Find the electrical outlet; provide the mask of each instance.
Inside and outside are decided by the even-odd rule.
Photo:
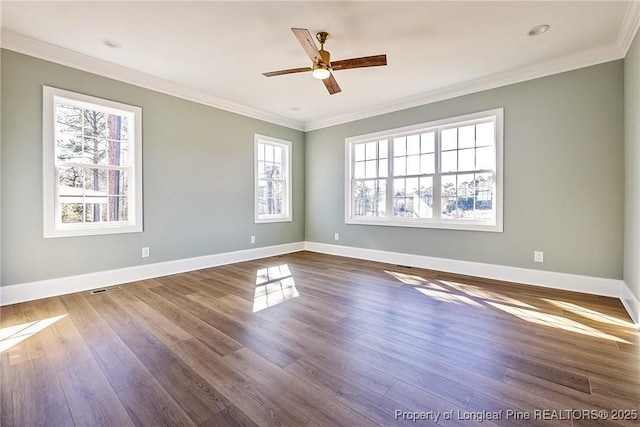
[[[338,241],[339,239],[339,233],[335,233],[334,236],[334,240]]]
[[[150,256],[150,251],[149,247],[142,247],[142,257],[145,258]]]
[[[256,240],[255,236],[253,234],[250,238],[250,242],[251,244],[255,244]]]
[[[540,263],[544,262],[544,253],[541,251],[534,251],[534,262],[538,262]]]

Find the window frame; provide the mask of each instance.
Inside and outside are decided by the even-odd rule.
[[[504,111],[503,107],[489,110],[442,119],[434,121],[345,138],[345,224],[351,224],[425,228],[474,231],[503,232],[503,191]],[[441,172],[441,149],[440,132],[445,129],[480,123],[489,120],[495,122],[495,151],[494,190],[495,219],[488,221],[467,219],[457,220],[441,218],[441,176],[461,174],[465,172]],[[435,131],[435,170],[433,174],[422,174],[421,176],[429,175],[433,177],[433,218],[410,218],[393,216],[393,180],[402,176],[393,176],[393,138]],[[386,216],[379,217],[354,216],[354,147],[358,144],[384,140],[388,140],[388,150],[387,155],[388,169],[386,178],[370,178],[372,179],[386,179],[386,191],[385,196]]]
[[[43,238],[49,238],[143,232],[142,179],[142,108],[70,91],[43,85]],[[128,172],[129,185],[125,197],[129,200],[127,221],[109,221],[74,223],[62,223],[60,208],[60,190],[57,172],[56,145],[56,105],[61,103],[98,111],[126,116],[129,120],[128,137],[133,140],[128,142],[127,148],[130,161],[124,170]]]
[[[293,221],[292,208],[292,142],[285,140],[255,133],[254,136],[254,159],[253,163],[254,169],[254,223],[266,223],[289,222]],[[283,158],[282,166],[283,168],[282,173],[284,184],[283,188],[285,193],[283,200],[284,205],[282,214],[259,214],[259,204],[258,200],[259,194],[259,174],[258,165],[259,157],[258,148],[261,143],[268,144],[273,146],[282,148]]]

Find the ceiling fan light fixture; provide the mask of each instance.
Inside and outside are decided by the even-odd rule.
[[[324,64],[316,63],[314,63],[313,67],[312,76],[317,79],[322,80],[329,78],[331,74],[328,66]]]

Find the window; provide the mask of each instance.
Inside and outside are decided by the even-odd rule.
[[[274,222],[292,221],[291,208],[291,142],[256,134],[254,137],[255,159],[255,223]]]
[[[141,108],[135,107],[45,86],[43,90],[43,144],[44,238],[55,237],[136,232],[142,231],[142,151]]]
[[[503,108],[433,122],[366,135],[346,138],[346,223],[502,232],[502,186]]]

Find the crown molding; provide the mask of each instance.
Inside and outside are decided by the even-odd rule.
[[[395,102],[386,104],[325,120],[307,122],[304,130],[309,131],[337,125],[411,108],[457,97],[552,75],[607,62],[623,58],[626,52],[618,43],[604,47],[593,49],[576,54],[543,63],[529,65],[456,84],[399,100]]]
[[[621,25],[616,42],[617,45],[622,47],[625,57],[637,33],[640,26],[640,0],[633,0],[630,1]]]
[[[298,130],[304,130],[304,124],[296,120],[255,109],[219,98],[190,87],[179,84],[145,73],[105,61],[5,30],[0,33],[0,47],[6,49],[91,73],[180,98],[252,118],[265,121]]]

